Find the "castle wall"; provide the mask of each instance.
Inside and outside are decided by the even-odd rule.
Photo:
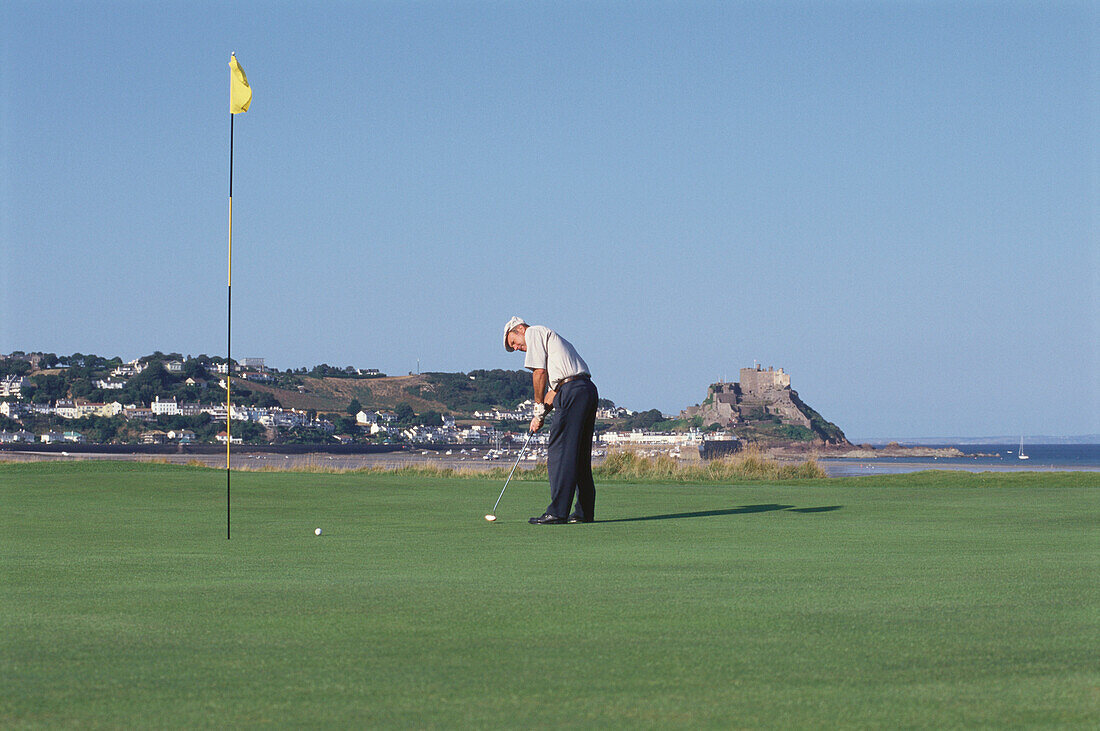
[[[739,384],[742,391],[747,394],[762,394],[769,391],[790,389],[790,375],[784,372],[782,368],[776,370],[770,367],[766,371],[760,366],[753,368],[741,368],[739,375]]]

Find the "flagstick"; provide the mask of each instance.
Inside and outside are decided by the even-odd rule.
[[[234,116],[231,112],[229,181],[229,248],[227,298],[227,377],[226,381],[227,401],[226,475],[227,493],[227,540],[231,540],[230,501],[230,481],[231,419],[231,404],[230,393],[232,364],[231,355],[231,284],[232,262],[232,191],[233,169],[233,126]]]

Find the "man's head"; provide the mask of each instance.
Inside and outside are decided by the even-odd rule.
[[[528,326],[523,319],[517,316],[513,316],[508,322],[505,327],[504,334],[504,343],[505,349],[509,352],[516,350],[526,351],[525,332]]]

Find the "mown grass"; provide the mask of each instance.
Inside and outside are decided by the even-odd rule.
[[[1094,727],[1100,711],[1100,587],[1097,583],[1100,498],[1094,473],[946,473],[731,484],[609,481],[598,485],[597,523],[577,526],[528,526],[549,497],[546,483],[521,482],[510,489],[492,525],[480,518],[498,495],[501,482],[406,473],[233,473],[233,539],[225,540],[225,479],[208,469],[122,462],[66,462],[0,466],[0,727],[366,727],[585,728]]]

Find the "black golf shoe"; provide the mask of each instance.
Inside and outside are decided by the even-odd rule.
[[[533,517],[529,519],[529,523],[538,525],[557,524],[562,524],[566,523],[566,519],[557,517],[549,513],[546,513],[538,517]]]
[[[568,524],[581,523],[590,523],[594,520],[590,518],[586,519],[579,515],[574,513],[569,516],[567,520]]]

